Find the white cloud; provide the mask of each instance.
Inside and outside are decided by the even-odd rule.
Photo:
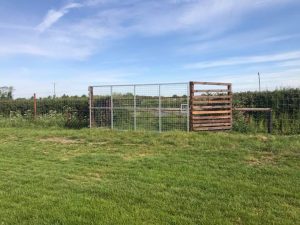
[[[274,62],[286,61],[291,60],[300,59],[300,51],[294,51],[292,52],[288,52],[276,54],[262,55],[257,56],[237,57],[229,58],[221,60],[213,61],[206,61],[188,64],[184,66],[187,69],[203,69],[219,67],[230,66],[237,66],[247,64],[263,63]]]
[[[19,44],[8,44],[0,46],[0,56],[4,56],[16,54],[24,54],[33,55],[46,56],[45,52],[41,49],[33,45]]]
[[[37,28],[40,32],[44,32],[45,30],[49,28],[54,24],[61,18],[66,14],[68,13],[70,9],[83,7],[82,6],[84,5],[77,3],[70,3],[58,10],[49,10],[43,21],[37,26]]]
[[[70,3],[57,10],[49,10],[43,21],[39,25],[34,27],[17,25],[3,28],[0,23],[0,30],[5,29],[4,33],[7,37],[0,36],[0,41],[2,48],[0,48],[0,56],[24,54],[49,57],[59,59],[86,59],[105,47],[110,45],[114,40],[139,35],[145,36],[169,34],[176,31],[180,34],[199,35],[208,34],[215,35],[228,29],[247,13],[257,9],[274,7],[292,0],[286,0],[282,1],[276,0],[271,1],[253,0],[233,1],[235,0],[168,0],[154,1],[132,0],[125,1],[115,0],[86,0],[79,3]],[[89,10],[87,14],[83,13],[81,17],[75,18],[66,21],[59,26],[51,27],[71,10],[76,8],[82,8],[79,10]]]
[[[292,32],[288,30],[284,27],[274,26],[265,27],[242,31],[223,34],[219,35],[215,33],[205,33],[205,35],[193,36],[187,39],[184,45],[177,48],[176,52],[180,54],[188,55],[209,53],[232,52],[232,49],[241,51],[251,49],[254,47],[261,49],[265,48],[267,46],[273,45],[276,43],[280,43],[276,45],[284,44],[291,40],[296,40],[300,37],[300,33],[298,31]]]

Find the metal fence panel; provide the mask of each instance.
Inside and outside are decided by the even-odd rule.
[[[189,131],[189,99],[188,95],[189,91],[189,87],[188,83],[171,83],[169,84],[153,84],[131,85],[122,85],[98,86],[92,87],[92,93],[90,90],[90,102],[91,100],[90,107],[90,123],[92,127],[99,127],[123,130],[135,130],[158,131],[180,130]]]

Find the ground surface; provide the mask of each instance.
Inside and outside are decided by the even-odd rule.
[[[299,224],[300,220],[300,136],[280,137],[275,136],[204,133],[200,134],[174,133],[161,134],[117,132],[95,130],[89,131],[15,129],[0,129],[0,224],[39,224],[131,224],[247,224]]]

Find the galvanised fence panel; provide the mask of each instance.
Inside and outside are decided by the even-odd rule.
[[[134,130],[157,131],[161,132],[165,131],[176,130],[189,131],[189,83],[169,83],[167,84],[143,84],[125,85],[93,86],[89,88],[90,120],[90,127],[98,127],[122,130]]]

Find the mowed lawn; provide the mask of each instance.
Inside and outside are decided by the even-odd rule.
[[[300,136],[243,135],[232,133],[192,133],[176,132],[160,134],[152,133],[117,132],[98,130],[59,130],[12,128],[0,129],[0,225],[13,224],[43,225],[70,224],[126,224],[130,225],[153,224],[232,224],[236,225],[267,224],[300,224]]]

